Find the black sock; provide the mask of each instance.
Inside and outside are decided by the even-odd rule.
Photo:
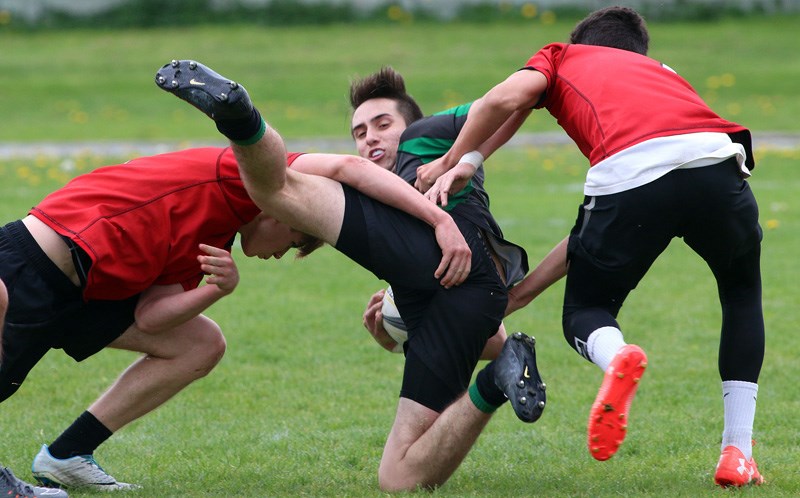
[[[92,455],[95,449],[110,437],[113,433],[90,413],[90,412],[85,411],[74,421],[72,425],[63,432],[48,448],[52,456],[59,459],[63,459],[81,455]]]
[[[250,145],[256,142],[263,136],[266,129],[266,124],[257,109],[253,108],[251,115],[249,117],[238,119],[231,119],[215,121],[217,130],[233,142],[242,145]]]
[[[494,377],[494,362],[490,362],[477,374],[475,382],[476,387],[481,398],[492,406],[498,407],[507,401],[507,398],[501,389],[495,384]]]

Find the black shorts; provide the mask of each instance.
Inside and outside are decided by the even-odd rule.
[[[138,299],[138,295],[122,301],[83,301],[81,288],[75,286],[42,251],[20,220],[0,228],[0,276],[8,289],[9,303],[3,330],[3,357],[0,366],[0,390],[4,390],[9,383],[20,385],[27,374],[50,348],[60,348],[77,361],[81,361],[99,351],[115,340],[134,323],[134,312]]]
[[[569,266],[565,293],[564,314],[591,307],[603,309],[616,316],[627,295],[637,284],[674,237],[679,237],[705,260],[716,276],[730,271],[737,258],[753,250],[760,244],[762,233],[758,221],[758,206],[748,183],[741,178],[736,160],[732,158],[716,165],[698,168],[675,170],[652,182],[634,189],[615,194],[585,198],[569,240],[568,251]]]
[[[409,338],[406,344],[406,363],[401,396],[414,400],[436,411],[441,411],[467,389],[478,360],[487,340],[495,334],[503,318],[507,302],[507,291],[495,267],[481,228],[458,216],[454,218],[472,251],[472,268],[468,279],[460,285],[445,290],[433,275],[441,259],[441,253],[432,228],[418,219],[345,187],[346,206],[343,225],[336,248],[392,286],[397,307],[408,329]]]

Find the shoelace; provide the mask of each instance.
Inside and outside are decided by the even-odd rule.
[[[116,480],[101,468],[98,463],[94,459],[91,455],[81,456],[83,465],[88,466],[91,474],[92,478],[104,482],[112,482]]]

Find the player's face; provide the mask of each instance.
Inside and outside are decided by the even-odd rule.
[[[239,231],[241,235],[241,243],[244,254],[249,257],[257,257],[261,259],[268,259],[272,257],[279,259],[291,248],[302,246],[308,236],[262,213],[249,223],[241,227]]]
[[[398,112],[396,102],[390,99],[382,98],[367,100],[354,111],[351,126],[351,132],[356,144],[359,155],[376,163],[387,170],[394,170],[400,136],[407,126],[405,119]]]

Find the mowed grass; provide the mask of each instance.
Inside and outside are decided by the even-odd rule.
[[[0,65],[0,110],[4,119],[0,141],[139,139],[152,140],[219,139],[212,124],[195,116],[195,111],[155,88],[153,78],[158,68],[172,59],[196,59],[245,84],[267,119],[288,138],[339,137],[348,131],[347,87],[351,79],[370,73],[389,63],[405,75],[409,89],[427,113],[475,99],[519,67],[543,44],[565,40],[576,21],[566,19],[547,24],[537,17],[529,23],[495,24],[446,24],[414,23],[397,25],[272,28],[243,25],[120,31],[44,31],[32,33],[0,32],[3,55]],[[800,80],[800,62],[795,56],[797,15],[698,23],[652,23],[651,56],[666,63],[687,79],[722,115],[746,123],[756,131],[797,131],[796,117],[800,112],[796,81]],[[545,113],[535,113],[525,126],[526,131],[554,131],[557,124]]]
[[[383,444],[394,417],[403,358],[380,349],[361,326],[360,319],[366,300],[382,283],[329,247],[304,260],[258,261],[235,253],[243,279],[236,292],[207,311],[226,331],[229,352],[214,372],[150,415],[121,430],[95,453],[99,461],[116,477],[145,486],[129,496],[158,497],[203,496],[380,496],[376,475]],[[607,462],[595,462],[586,451],[585,428],[588,411],[601,379],[600,370],[582,359],[563,341],[560,325],[561,282],[506,321],[509,330],[521,330],[536,335],[540,369],[548,386],[548,406],[542,419],[532,426],[519,422],[508,405],[499,411],[453,478],[435,494],[442,496],[696,497],[729,495],[711,484],[722,430],[722,403],[716,364],[720,320],[715,287],[708,269],[677,239],[630,297],[620,317],[627,339],[645,347],[651,362],[632,409],[630,435],[617,456]],[[737,496],[796,497],[800,492],[796,381],[799,351],[796,254],[800,229],[798,151],[760,150],[752,185],[760,202],[764,230],[763,265],[767,347],[755,426],[756,458],[769,483],[762,487],[737,491]],[[496,215],[510,238],[526,246],[532,261],[540,259],[569,230],[581,199],[584,160],[569,146],[503,150],[490,160],[488,185]],[[77,365],[59,351],[52,351],[33,371],[21,390],[0,408],[2,460],[24,478],[38,446],[55,438],[137,356],[109,350]],[[32,169],[41,172],[41,183],[32,186],[21,162],[1,162],[2,214],[10,221],[60,183],[45,172],[59,170],[59,163],[43,161]],[[75,491],[70,496],[92,496],[96,493]]]
[[[257,261],[235,254],[243,279],[236,292],[207,311],[227,333],[229,350],[219,367],[155,412],[123,429],[97,451],[97,458],[115,477],[145,486],[129,496],[379,496],[376,474],[383,444],[394,417],[403,358],[383,351],[369,339],[359,320],[367,299],[382,283],[328,247],[304,261]],[[574,21],[546,25],[534,20],[530,25],[422,25],[269,29],[246,26],[120,31],[72,31],[1,35],[0,87],[1,141],[185,140],[221,142],[212,124],[183,103],[157,89],[151,80],[158,67],[173,58],[195,58],[244,83],[267,118],[289,139],[345,136],[349,120],[346,96],[348,80],[390,63],[406,75],[410,90],[429,113],[476,97],[522,64],[541,44],[565,38]],[[715,288],[708,269],[679,241],[674,242],[631,296],[620,317],[627,339],[645,347],[651,363],[632,411],[631,434],[619,454],[607,462],[594,462],[585,449],[585,420],[602,374],[575,354],[562,338],[560,322],[561,282],[506,321],[509,328],[537,336],[540,367],[549,388],[546,415],[534,425],[520,424],[508,406],[499,411],[459,470],[437,496],[643,496],[662,497],[728,496],[711,484],[722,428],[722,406],[716,363],[720,319]],[[760,202],[764,229],[763,264],[767,346],[756,421],[756,458],[769,484],[739,491],[736,495],[792,497],[800,495],[800,430],[797,425],[797,359],[800,354],[796,252],[800,231],[798,151],[760,150],[752,185]],[[794,56],[796,16],[712,23],[653,24],[651,54],[682,73],[723,116],[745,123],[755,131],[796,131],[800,102],[796,89],[800,64]],[[532,262],[539,260],[572,226],[580,199],[586,161],[570,146],[502,150],[490,161],[488,183],[494,212],[510,238],[526,247]],[[19,393],[0,406],[0,462],[30,481],[29,464],[41,444],[50,442],[115,379],[137,355],[109,350],[79,364],[54,350],[33,371]],[[77,173],[129,158],[105,158],[89,152],[78,156],[0,161],[0,214],[10,222]],[[556,130],[550,116],[535,113],[525,131]],[[71,497],[94,496],[92,492],[72,492]]]

